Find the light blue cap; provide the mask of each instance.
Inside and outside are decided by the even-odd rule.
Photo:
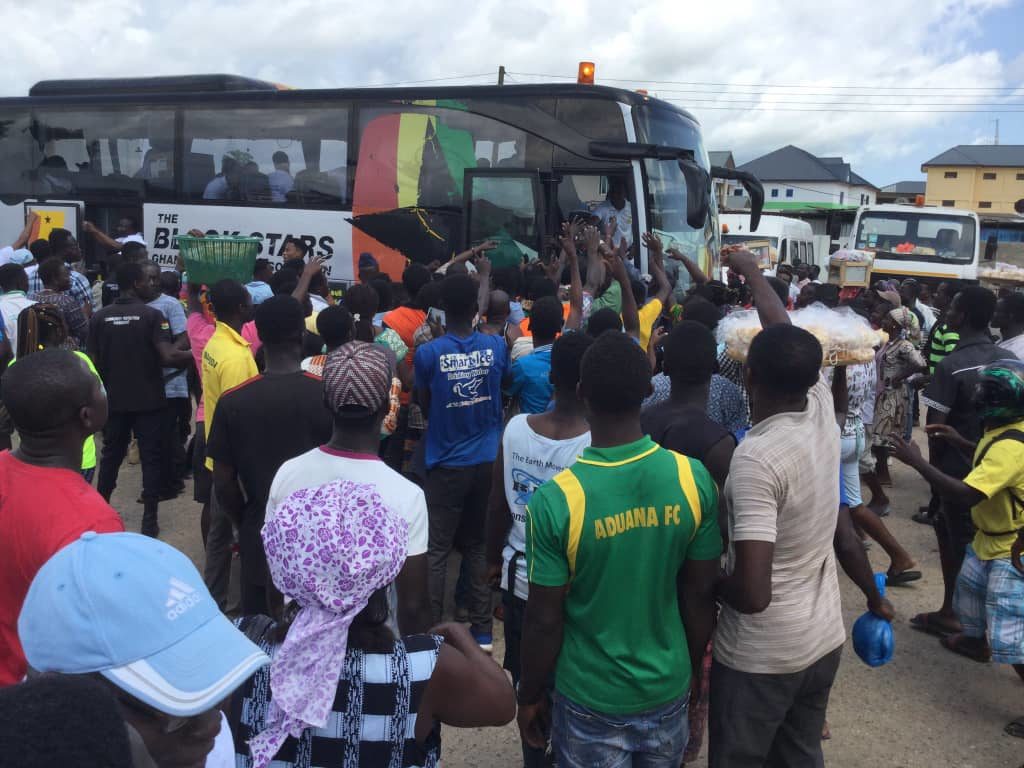
[[[221,613],[192,562],[181,552],[158,540],[134,533],[86,534],[54,555],[37,573],[26,596],[18,622],[18,633],[29,665],[38,671],[76,674],[98,672],[126,692],[158,710],[174,716],[191,716],[214,708],[270,659]]]

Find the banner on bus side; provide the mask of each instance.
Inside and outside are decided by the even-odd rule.
[[[173,270],[178,258],[177,236],[186,234],[193,228],[209,234],[254,236],[262,240],[259,257],[270,259],[276,271],[282,262],[281,253],[287,238],[297,238],[306,244],[307,252],[325,257],[324,269],[331,282],[354,281],[354,272],[351,251],[352,229],[346,218],[351,217],[351,212],[193,205],[145,204],[143,208],[145,239],[149,247],[150,257],[165,270]]]

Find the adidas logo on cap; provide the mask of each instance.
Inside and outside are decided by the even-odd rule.
[[[201,596],[196,594],[194,588],[172,576],[169,581],[169,590],[165,606],[167,610],[166,617],[171,621],[175,620],[200,602]]]

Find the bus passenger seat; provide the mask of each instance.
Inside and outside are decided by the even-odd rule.
[[[185,194],[188,199],[201,199],[208,183],[216,174],[213,156],[209,154],[188,152],[184,157],[184,186]]]

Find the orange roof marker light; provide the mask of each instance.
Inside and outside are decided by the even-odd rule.
[[[915,196],[915,205],[922,208],[925,204],[925,196],[919,194]]]
[[[578,84],[593,85],[595,81],[595,66],[593,62],[584,61],[579,63],[578,70],[578,76],[577,80]]]

